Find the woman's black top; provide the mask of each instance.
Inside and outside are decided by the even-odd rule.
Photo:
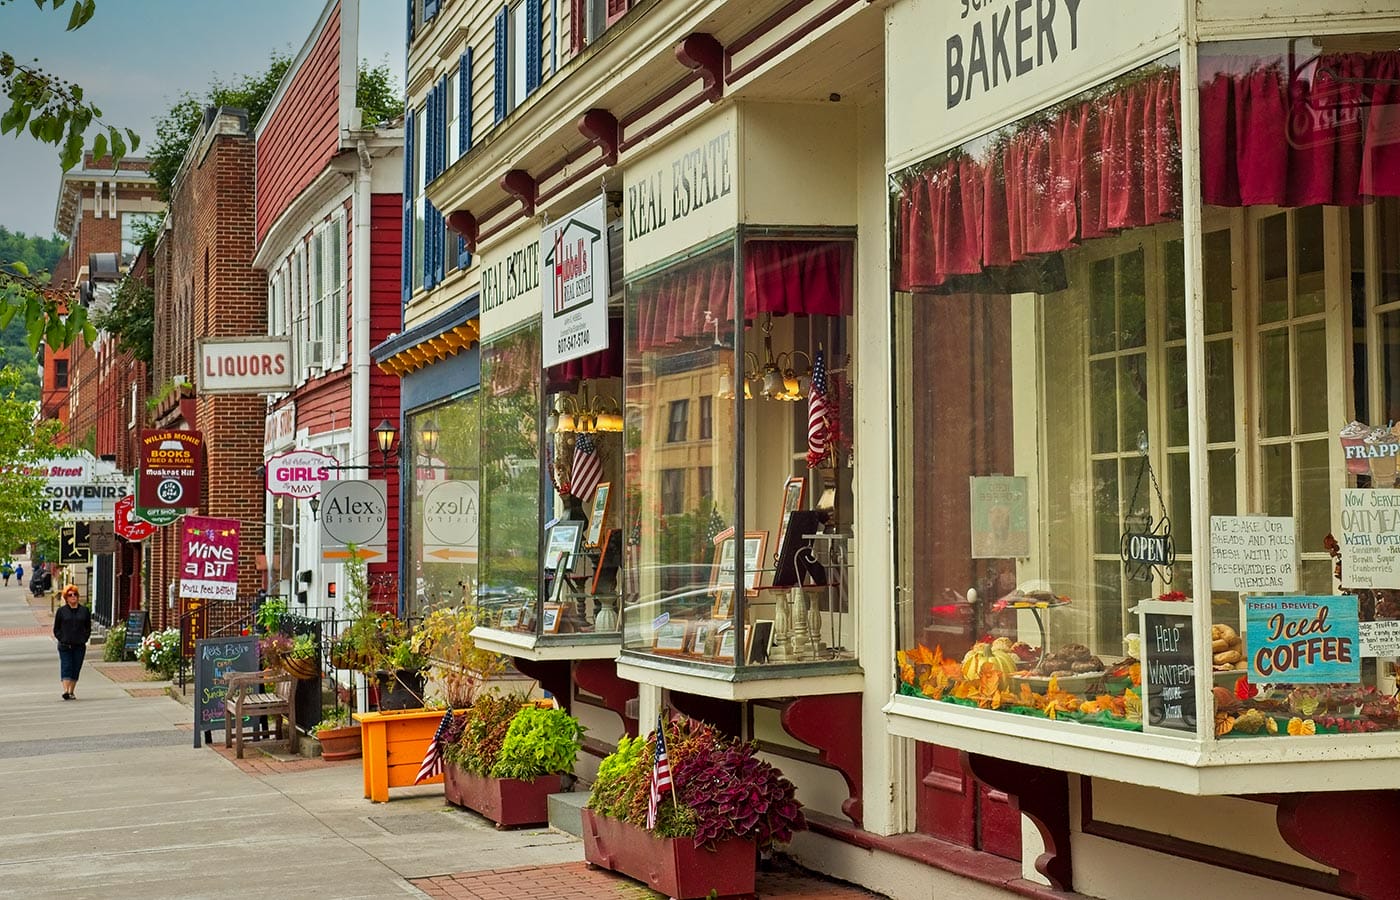
[[[82,605],[71,608],[65,603],[58,608],[55,614],[53,626],[53,635],[61,645],[85,645],[91,636],[92,624],[90,609]]]

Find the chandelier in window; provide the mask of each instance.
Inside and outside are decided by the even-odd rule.
[[[746,364],[743,376],[744,399],[751,399],[756,394],[766,400],[794,402],[804,399],[809,391],[811,376],[811,356],[804,351],[795,349],[774,354],[772,340],[772,313],[765,315],[761,328],[763,335],[763,357],[761,363],[758,354],[747,350],[744,355]],[[720,374],[716,396],[722,399],[732,399],[736,396],[732,371],[727,368]],[[798,366],[798,356],[805,360],[805,364]]]
[[[623,431],[623,419],[616,399],[600,395],[590,398],[587,381],[581,384],[578,395],[562,393],[556,395],[546,421],[547,431],[558,434],[579,433],[614,433]]]

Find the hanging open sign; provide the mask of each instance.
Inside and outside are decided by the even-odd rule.
[[[1151,517],[1146,517],[1145,526],[1139,530],[1130,530],[1122,534],[1120,555],[1125,564],[1126,574],[1131,581],[1151,581],[1155,572],[1165,583],[1170,583],[1176,554],[1170,519],[1165,517],[1153,524]]]

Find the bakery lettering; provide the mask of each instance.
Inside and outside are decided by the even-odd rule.
[[[1296,668],[1310,666],[1320,662],[1339,663],[1351,663],[1354,655],[1353,641],[1347,636],[1327,636],[1332,629],[1328,621],[1329,608],[1316,603],[1280,601],[1275,605],[1283,608],[1268,618],[1268,640],[1271,645],[1262,647],[1255,653],[1254,668],[1262,677],[1276,677],[1282,681],[1288,681],[1287,674]],[[1301,618],[1291,617],[1285,613],[1297,607],[1317,611]]]
[[[970,30],[950,35],[946,42],[947,82],[947,109],[953,108],[976,93],[986,94],[994,88],[1055,61],[1060,52],[1078,49],[1078,12],[1083,0],[961,0],[963,21],[973,18]]]
[[[627,240],[636,239],[673,222],[683,219],[691,213],[732,193],[733,183],[730,155],[731,132],[727,130],[698,147],[686,151],[673,161],[668,169],[663,166],[627,188]]]

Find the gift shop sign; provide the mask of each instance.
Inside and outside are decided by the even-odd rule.
[[[1250,683],[1354,683],[1360,681],[1360,652],[1357,599],[1352,595],[1329,596],[1277,596],[1249,598],[1245,601],[1249,663],[1248,675]]]
[[[501,334],[539,314],[540,310],[541,248],[540,230],[528,224],[523,232],[483,251],[480,278],[480,327],[482,340]]]
[[[158,529],[148,522],[136,518],[134,496],[128,495],[115,502],[114,511],[114,530],[117,535],[128,541],[141,541],[155,533]]]
[[[1389,488],[1370,489],[1342,489],[1340,517],[1341,529],[1340,543],[1343,587],[1373,589],[1400,588],[1400,490]]]
[[[606,235],[606,199],[600,197],[546,227],[542,232],[541,249],[544,255],[541,285],[542,311],[543,366],[548,367],[608,348],[609,336],[607,304],[609,293],[609,260]]]
[[[203,436],[197,431],[146,429],[141,432],[137,500],[138,507],[149,510],[166,509],[182,509],[199,505],[201,492],[201,472],[203,461]]]
[[[333,456],[312,450],[294,450],[272,456],[265,464],[265,484],[267,492],[276,496],[285,496],[300,499],[307,499],[321,495],[323,483],[337,479],[340,462]]]
[[[902,165],[910,156],[937,150],[1029,108],[1042,97],[1045,106],[1102,78],[1104,74],[1172,47],[1183,16],[1182,4],[1125,3],[1120,0],[916,0],[893,5],[888,11],[886,32],[890,77],[889,108],[915,111],[914,115],[890,117],[887,153],[891,162]]]
[[[625,193],[623,216],[624,246],[624,270],[630,273],[657,262],[734,227],[739,220],[739,206],[737,134],[739,121],[737,107],[732,107],[707,120],[657,152],[628,167],[624,174]]]
[[[320,522],[320,539],[323,562],[337,562],[356,556],[369,561],[383,561],[387,555],[387,535],[388,511],[386,482],[382,480],[348,480],[329,483],[321,493]]]
[[[207,339],[199,343],[200,360],[196,386],[201,394],[263,394],[289,391],[292,387],[292,374],[290,340],[259,338]]]
[[[188,516],[181,523],[182,548],[179,593],[181,597],[204,600],[236,600],[238,584],[239,522],[234,519]]]

